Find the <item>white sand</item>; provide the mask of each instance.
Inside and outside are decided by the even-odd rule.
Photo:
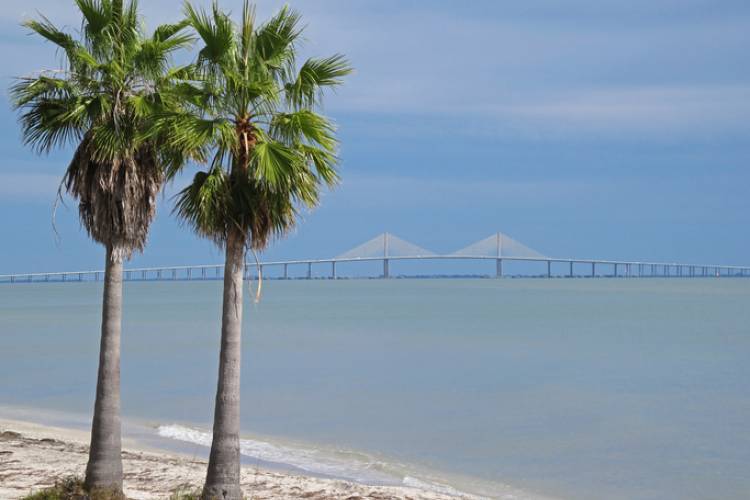
[[[83,477],[87,460],[89,433],[81,431],[45,426],[12,420],[0,419],[0,499],[16,499],[54,484],[58,480],[73,475]],[[463,495],[449,495],[405,487],[368,486],[344,481],[297,476],[248,467],[242,469],[242,486],[247,499],[340,499],[344,500],[377,499],[451,500],[477,498]],[[206,465],[205,461],[177,455],[147,450],[128,440],[123,441],[124,490],[127,496],[134,499],[165,499],[176,489],[183,487],[193,491],[201,485],[205,477]],[[510,493],[500,498],[522,498]]]

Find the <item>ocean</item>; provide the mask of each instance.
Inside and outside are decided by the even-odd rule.
[[[381,484],[422,485],[498,498],[512,490],[518,499],[535,494],[567,499],[745,499],[750,497],[750,280],[740,279],[478,279],[298,280],[264,282],[262,302],[254,305],[246,289],[242,393],[243,460],[290,470]],[[125,283],[122,347],[122,400],[126,435],[163,447],[207,456],[217,372],[222,284],[217,281]],[[0,285],[0,414],[86,427],[93,404],[99,336],[101,283],[80,283]]]

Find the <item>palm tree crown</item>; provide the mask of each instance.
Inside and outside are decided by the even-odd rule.
[[[331,121],[316,112],[324,88],[340,85],[342,77],[352,72],[348,62],[340,55],[319,59],[311,58],[296,68],[296,51],[302,32],[299,14],[285,7],[264,24],[256,27],[253,8],[245,1],[239,27],[215,3],[210,11],[199,10],[186,3],[186,18],[204,44],[193,67],[193,81],[187,81],[175,89],[181,102],[191,102],[182,112],[164,115],[159,130],[167,129],[173,148],[212,158],[207,169],[196,174],[192,183],[178,195],[176,212],[199,233],[223,245],[234,230],[253,249],[263,249],[271,237],[283,234],[295,224],[299,206],[316,206],[322,185],[332,186],[337,180],[335,130]]]
[[[166,106],[160,90],[181,71],[169,67],[171,52],[189,45],[193,37],[183,32],[186,23],[160,26],[151,36],[146,36],[139,18],[137,0],[74,0],[83,17],[78,38],[56,27],[45,17],[23,23],[31,30],[56,46],[64,56],[65,67],[20,79],[11,89],[15,107],[21,111],[20,120],[25,143],[41,153],[73,143],[77,148],[63,179],[65,190],[79,201],[79,213],[83,225],[94,240],[112,248],[116,257],[129,258],[133,251],[143,249],[149,225],[155,213],[156,196],[164,178],[164,166],[180,164],[183,159],[173,150],[165,147],[159,136],[146,137],[147,123],[155,111]]]

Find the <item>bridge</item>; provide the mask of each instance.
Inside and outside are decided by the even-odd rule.
[[[338,279],[337,265],[343,263],[366,262],[382,262],[382,274],[376,277],[388,278],[392,276],[391,263],[395,261],[487,261],[494,262],[494,273],[489,275],[498,278],[505,276],[503,269],[505,263],[514,262],[536,263],[539,269],[538,273],[525,276],[573,278],[622,277],[636,278],[659,277],[701,278],[714,277],[750,277],[750,267],[712,264],[696,264],[668,262],[624,261],[578,258],[555,258],[547,256],[499,232],[449,254],[438,254],[388,233],[383,233],[356,247],[333,258],[268,261],[258,263],[248,262],[246,268],[246,278],[251,278],[256,271],[263,275],[265,269],[276,268],[281,270],[280,279],[290,279],[289,269],[302,266],[306,271],[303,279],[325,278]],[[127,281],[157,281],[222,279],[224,264],[206,265],[135,268],[124,270],[123,279]],[[98,270],[13,274],[0,275],[0,283],[66,282],[99,281],[103,279],[104,271]],[[314,268],[327,267],[323,276],[313,276]]]

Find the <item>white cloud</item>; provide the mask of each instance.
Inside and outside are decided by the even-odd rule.
[[[485,132],[531,136],[566,136],[615,135],[701,137],[731,133],[747,134],[746,122],[750,114],[750,73],[745,66],[750,10],[728,6],[711,8],[701,1],[670,0],[654,10],[650,2],[630,2],[628,6],[584,0],[568,2],[564,8],[552,0],[495,9],[493,2],[479,2],[469,7],[427,6],[423,2],[365,3],[330,0],[298,3],[308,27],[305,53],[320,55],[341,51],[350,57],[358,72],[329,102],[328,111],[335,115],[343,112],[376,115],[444,116],[457,121],[479,118],[484,121]],[[56,0],[6,1],[0,19],[14,23],[39,11],[60,23],[75,27],[78,21],[72,3]],[[5,53],[24,55],[6,57],[5,72],[22,75],[48,63],[52,55],[49,46],[5,39],[0,46]],[[181,16],[180,2],[142,2],[143,12],[151,23],[173,21]],[[258,16],[262,21],[283,3],[277,0],[260,1]],[[221,5],[237,13],[241,6],[239,0],[228,0]]]
[[[486,110],[503,120],[550,134],[568,135],[572,133],[603,134],[657,134],[661,136],[688,136],[692,135],[709,136],[747,130],[747,121],[750,116],[750,86],[735,86],[712,85],[708,86],[645,86],[604,88],[547,96],[537,102],[529,102],[508,107],[490,108]]]

